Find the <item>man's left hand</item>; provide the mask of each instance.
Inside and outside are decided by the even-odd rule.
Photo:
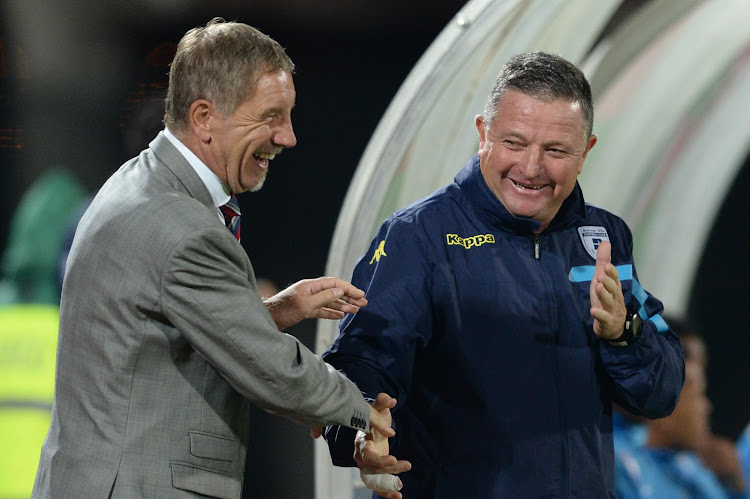
[[[305,319],[317,318],[337,320],[341,319],[348,313],[356,313],[360,307],[367,305],[367,301],[364,297],[365,293],[351,284],[333,277],[319,277],[321,278],[301,280],[264,301],[277,327],[281,330],[294,325]]]
[[[626,309],[621,285],[617,269],[611,262],[611,245],[609,241],[602,241],[597,250],[597,257],[595,270],[590,287],[590,294],[591,306],[590,313],[594,319],[594,331],[597,336],[603,339],[616,339],[623,333],[626,315]]]

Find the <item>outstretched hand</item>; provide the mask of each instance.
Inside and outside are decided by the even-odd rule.
[[[343,318],[347,313],[356,313],[360,307],[367,305],[367,301],[364,297],[365,293],[351,284],[333,277],[319,277],[321,278],[301,280],[264,301],[277,327],[281,330],[294,325],[305,319],[317,318],[338,320]]]
[[[411,470],[411,463],[404,460],[398,460],[393,456],[389,454],[389,446],[388,437],[396,434],[391,428],[391,419],[390,409],[396,406],[396,400],[385,393],[380,393],[371,407],[371,434],[358,433],[355,442],[354,458],[360,470],[360,476],[363,482],[367,487],[383,497],[389,499],[401,499],[403,495],[399,491],[403,485],[400,479],[394,475]]]
[[[623,333],[626,315],[626,309],[621,285],[617,269],[611,262],[611,245],[609,241],[602,241],[598,246],[595,271],[590,286],[590,294],[591,306],[590,313],[594,319],[594,331],[597,336],[603,339],[616,339]]]

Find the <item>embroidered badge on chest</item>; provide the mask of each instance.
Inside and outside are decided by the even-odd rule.
[[[584,226],[577,228],[583,245],[590,256],[596,260],[596,254],[599,244],[603,241],[609,241],[608,233],[604,227],[600,226]]]

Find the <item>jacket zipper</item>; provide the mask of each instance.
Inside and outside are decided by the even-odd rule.
[[[559,376],[559,358],[556,353],[553,367],[557,381],[557,402],[560,419],[561,451],[561,497],[566,498],[570,496],[570,472],[568,436],[567,434],[563,408],[563,402],[561,399],[562,387],[560,386],[561,382]],[[534,253],[534,258],[539,262],[541,254],[541,235],[535,232],[533,239]],[[552,309],[555,308],[554,290],[551,290]],[[541,271],[544,275],[544,270],[540,268]]]

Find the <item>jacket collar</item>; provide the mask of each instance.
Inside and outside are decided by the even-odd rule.
[[[540,228],[541,223],[535,220],[511,214],[500,202],[486,183],[481,173],[479,156],[475,154],[472,158],[457,175],[454,180],[480,217],[489,223],[501,229],[519,233],[531,234]],[[564,202],[550,225],[544,232],[559,230],[581,222],[585,219],[585,203],[582,191],[577,181],[574,189]]]
[[[190,195],[208,207],[214,208],[214,201],[206,186],[200,177],[186,159],[172,143],[164,135],[162,131],[157,136],[149,145],[150,148],[161,162],[174,174]]]

